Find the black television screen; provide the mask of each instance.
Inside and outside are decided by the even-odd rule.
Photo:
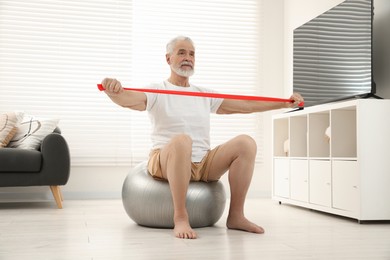
[[[373,78],[372,63],[373,52],[372,47],[373,31],[373,0],[347,0],[302,25],[294,30],[293,63],[293,90],[302,94],[305,100],[305,107],[324,103],[358,97],[366,97],[375,94],[376,90]]]

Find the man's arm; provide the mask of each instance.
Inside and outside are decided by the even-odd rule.
[[[241,113],[243,114],[257,112],[262,112],[276,109],[287,108],[292,108],[297,107],[298,104],[304,101],[301,95],[297,93],[295,93],[289,98],[295,102],[267,102],[261,101],[243,100],[239,100],[225,99],[220,106],[216,113],[219,114],[228,114]]]
[[[140,111],[144,111],[146,109],[146,105],[147,99],[145,93],[139,92],[134,91],[124,90],[121,84],[118,80],[109,78],[105,78],[102,82],[102,84],[105,90],[104,91],[110,98],[112,101],[120,106]]]

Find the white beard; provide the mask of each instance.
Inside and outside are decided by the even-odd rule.
[[[193,75],[194,73],[194,69],[186,70],[181,69],[181,65],[185,64],[187,62],[185,62],[181,63],[178,67],[171,66],[171,69],[180,76],[185,77],[189,77]]]

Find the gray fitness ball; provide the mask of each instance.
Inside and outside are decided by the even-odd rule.
[[[147,162],[142,162],[130,171],[124,182],[122,190],[122,200],[125,209],[130,218],[138,224],[144,226],[160,228],[174,228],[173,217],[173,205],[172,198],[168,182],[157,180],[150,176],[147,171]],[[190,224],[193,228],[210,226],[216,223],[222,215],[225,207],[226,200],[226,196],[223,184],[219,181],[207,183],[203,182],[191,182],[188,189],[186,201],[187,209],[189,216]]]

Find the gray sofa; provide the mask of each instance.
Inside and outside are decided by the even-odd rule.
[[[70,172],[70,155],[68,145],[59,128],[56,128],[53,133],[46,136],[42,142],[39,150],[31,150],[16,148],[0,148],[0,187],[36,186],[50,186],[58,208],[62,208],[62,204],[63,198],[61,193],[60,186],[66,184],[69,178]]]

